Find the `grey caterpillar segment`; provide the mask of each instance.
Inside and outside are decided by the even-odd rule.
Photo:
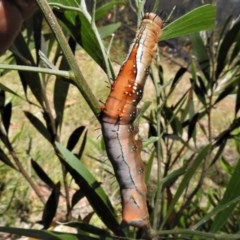
[[[144,171],[144,166],[142,162],[138,160],[140,159],[141,141],[135,139],[135,135],[137,131],[133,125],[129,126],[130,125],[117,125],[109,123],[103,122],[103,133],[105,137],[105,142],[108,156],[113,165],[115,173],[119,183],[121,189],[133,188],[137,188],[139,191],[146,190],[145,184],[138,184],[144,179],[142,179]],[[136,161],[129,162],[131,159],[135,159]]]
[[[146,194],[147,190],[145,182],[145,168],[140,156],[141,152],[141,141],[135,139],[135,135],[138,131],[137,128],[132,125],[126,125],[114,124],[103,122],[102,127],[108,157],[110,160],[113,166],[115,174],[120,186],[123,209],[123,224],[132,225],[138,227],[145,227],[149,225],[149,219],[147,207],[146,202]]]
[[[123,63],[119,73],[114,83],[111,88],[111,91],[104,106],[100,117],[103,136],[108,157],[112,164],[118,181],[120,186],[122,203],[122,224],[131,225],[137,227],[150,227],[146,200],[147,188],[145,182],[145,170],[144,165],[141,159],[141,141],[134,138],[138,132],[138,128],[132,125],[137,115],[137,105],[141,100],[145,83],[149,68],[157,48],[158,39],[162,30],[162,20],[155,13],[146,13],[137,32],[126,59]]]

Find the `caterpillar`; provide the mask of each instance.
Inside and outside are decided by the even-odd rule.
[[[144,85],[149,72],[149,68],[157,48],[158,40],[162,32],[162,27],[163,23],[160,17],[153,13],[146,13],[143,18],[134,40],[130,47],[129,52],[121,67],[116,79],[111,87],[111,91],[101,112],[100,119],[102,131],[108,157],[112,163],[120,187],[122,203],[122,225],[130,225],[141,228],[150,226],[149,221],[149,217],[146,200],[147,188],[145,182],[145,172],[144,165],[141,159],[141,141],[134,138],[138,132],[138,128],[133,123],[137,115],[137,105],[142,98]]]
[[[24,20],[28,19],[37,9],[37,6],[35,0],[0,0],[0,55],[2,55],[11,45],[20,31]]]

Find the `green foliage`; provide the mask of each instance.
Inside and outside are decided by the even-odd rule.
[[[192,33],[191,38],[195,58],[188,67],[180,67],[171,79],[166,78],[159,59],[153,64],[151,73],[156,95],[153,103],[154,107],[150,113],[146,111],[151,103],[147,102],[140,111],[136,123],[140,122],[142,115],[149,125],[149,137],[143,144],[148,160],[146,167],[146,181],[149,186],[149,210],[153,229],[151,233],[154,239],[164,238],[219,239],[239,239],[239,235],[230,233],[238,233],[240,226],[233,223],[239,212],[239,160],[233,163],[233,168],[223,154],[231,140],[235,142],[236,148],[239,153],[239,133],[240,119],[238,115],[240,106],[239,61],[239,21],[232,22],[228,20],[218,40],[211,32],[204,38],[197,32],[214,27],[216,7],[212,5],[205,5],[190,12],[165,27],[162,39],[168,39]],[[113,67],[103,39],[116,31],[122,25],[118,22],[98,27],[95,21],[102,20],[110,10],[121,4],[127,5],[127,1],[113,0],[106,3],[99,2],[89,10],[84,0],[79,4],[74,0],[51,0],[49,3],[62,26],[64,34],[55,19],[46,1],[37,1],[53,33],[49,29],[41,15],[35,16],[35,20],[41,20],[33,26],[34,37],[23,32],[18,37],[10,59],[20,66],[0,65],[4,69],[18,69],[20,83],[25,95],[25,102],[30,106],[36,107],[41,114],[36,115],[31,109],[23,112],[26,118],[46,142],[45,147],[53,149],[54,157],[61,165],[62,179],[54,180],[49,169],[45,170],[40,161],[31,157],[31,143],[27,152],[31,159],[30,163],[36,175],[49,189],[50,193],[47,199],[42,195],[36,180],[31,177],[16,149],[17,140],[21,141],[21,134],[13,139],[9,132],[14,105],[6,99],[6,94],[20,97],[4,83],[0,83],[0,106],[1,120],[0,137],[1,141],[0,152],[1,163],[21,175],[35,192],[43,205],[41,223],[45,230],[0,227],[0,231],[42,239],[114,239],[118,238],[135,239],[144,238],[144,232],[133,228],[122,229],[118,222],[116,211],[111,202],[109,195],[93,173],[93,169],[82,161],[88,134],[85,126],[77,126],[64,142],[62,133],[65,127],[64,116],[71,83],[78,89],[97,119],[99,114],[98,103],[88,84],[92,79],[86,81],[76,63],[73,55],[78,45],[103,69],[109,79],[114,79]],[[220,130],[215,128],[214,110],[230,96],[236,96],[235,100],[234,113],[227,126]],[[64,225],[75,229],[77,233],[59,233],[47,230],[52,224],[62,197],[66,203]],[[85,196],[93,209],[85,218],[76,221],[71,215],[75,206]],[[212,175],[214,167],[219,167],[220,159],[225,165],[222,175],[227,175],[227,180],[222,187]],[[100,227],[92,221],[95,213],[104,227]],[[214,182],[219,189],[208,187],[208,181]],[[74,193],[70,195],[72,183],[72,178],[75,182]],[[52,85],[49,73],[56,76]],[[157,166],[156,177],[152,174]],[[50,87],[52,96],[48,94]]]
[[[164,28],[163,37],[162,35],[161,40],[164,40],[177,37],[186,35],[203,30],[210,29],[214,28],[214,22],[216,18],[216,7],[212,5],[204,5],[204,6],[197,8],[181,17],[169,24]]]

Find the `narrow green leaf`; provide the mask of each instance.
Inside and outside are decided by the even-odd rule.
[[[56,232],[44,230],[26,229],[22,228],[2,227],[0,225],[0,232],[3,232],[13,234],[20,236],[25,236],[38,239],[45,240],[77,240],[81,239],[88,240],[92,240],[99,239],[99,237],[97,238],[89,237],[83,234],[72,234]]]
[[[170,122],[170,125],[174,134],[179,135],[183,134],[182,133],[182,125],[180,121],[178,116],[177,116],[175,111],[173,110],[176,110],[172,107],[163,106],[162,111],[164,117],[168,122],[169,124]]]
[[[1,83],[0,84],[0,89],[4,91],[8,92],[20,98],[21,98],[17,93],[6,86]]]
[[[19,71],[19,75],[21,79],[26,96],[27,96],[27,88],[28,86],[37,100],[41,105],[43,104],[43,100],[42,89],[40,78],[38,73],[34,72]],[[20,57],[16,54],[14,54],[17,64],[22,65],[26,65],[35,66],[35,63],[32,55],[31,54],[30,50],[22,35],[20,35],[16,38],[15,45],[15,46],[21,55],[21,57]]]
[[[79,126],[81,127],[77,127],[71,134],[68,140],[67,145],[67,149],[70,151],[72,151],[78,142],[80,138],[84,132],[86,128],[85,126]]]
[[[59,201],[60,193],[60,182],[58,182],[53,189],[44,207],[43,213],[42,215],[41,224],[43,224],[44,228],[44,229],[48,229],[51,225],[52,221],[56,214]]]
[[[223,70],[226,64],[226,61],[227,57],[232,45],[234,44],[237,36],[238,36],[240,29],[240,21],[235,24],[234,24],[232,28],[228,30],[220,44],[218,51],[217,61],[216,78],[217,79]]]
[[[199,114],[197,113],[195,114],[194,114],[192,118],[189,120],[188,133],[188,140],[193,137],[195,140],[196,129],[196,125],[199,119]]]
[[[233,83],[228,84],[220,93],[215,101],[215,104],[219,102],[225,98],[226,97],[230,95],[231,94],[235,93],[235,89],[236,85],[235,87],[236,83],[235,82],[231,82]]]
[[[178,187],[173,199],[172,200],[167,212],[165,219],[167,219],[170,215],[174,208],[177,202],[180,198],[183,192],[185,191],[189,184],[192,178],[196,173],[196,171],[200,165],[201,163],[207,155],[211,147],[210,143],[203,148],[192,162],[191,166],[188,167],[188,169],[186,169],[186,173],[185,173],[181,182]]]
[[[79,231],[84,231],[92,234],[97,235],[104,237],[105,236],[109,236],[109,232],[108,232],[104,229],[97,227],[96,227],[92,225],[80,222],[76,222],[76,221],[74,222],[69,222],[65,224],[62,225],[64,226],[68,226],[74,228],[75,228]]]
[[[0,111],[1,113],[5,105],[6,99],[6,94],[4,90],[0,90]]]
[[[230,62],[231,63],[236,59],[238,58],[238,55],[240,51],[240,32],[238,32],[238,34],[236,38],[234,43],[235,45],[231,53]]]
[[[190,82],[195,93],[200,102],[205,106],[206,106],[206,99],[205,92],[206,94],[205,88],[204,88],[199,84],[198,83],[199,81],[197,80],[201,77],[197,76],[196,71],[197,70],[195,64],[192,64],[192,74],[193,78],[190,78]]]
[[[191,41],[193,48],[194,54],[196,55],[197,61],[198,62],[200,67],[206,78],[209,78],[210,74],[210,64],[209,59],[208,52],[206,48],[208,47],[204,45],[203,40],[200,36],[200,34],[198,33],[191,35]]]
[[[173,171],[166,176],[167,177],[162,178],[162,186],[163,188],[168,187],[169,187],[181,176],[186,172],[187,167],[184,164],[184,166],[179,168],[179,169]]]
[[[125,0],[113,0],[111,1],[110,1],[103,5],[98,7],[96,10],[95,15],[95,19],[96,21],[104,17],[106,17],[109,12],[112,8],[118,4],[120,4],[127,5],[127,1]]]
[[[84,132],[84,133],[82,142],[79,148],[79,150],[76,154],[76,156],[80,159],[81,159],[86,145],[87,139],[87,131]]]
[[[14,169],[16,169],[16,168],[9,158],[8,157],[3,151],[4,150],[0,149],[0,161],[1,161],[5,164]]]
[[[55,82],[54,85],[54,93],[53,97],[54,107],[56,115],[56,119],[57,125],[61,127],[64,114],[65,104],[69,88],[70,83],[63,78],[61,77],[57,77]],[[69,67],[65,58],[62,58],[60,65],[60,69],[65,70],[69,69]]]
[[[216,207],[210,212],[205,215],[198,223],[191,227],[192,230],[196,230],[197,229],[202,225],[204,224],[211,219],[214,215],[219,214],[221,214],[222,211],[225,211],[232,207],[235,207],[240,201],[240,197],[237,197],[232,200],[224,204],[220,204]]]
[[[134,121],[134,124],[138,125],[140,121],[144,114],[147,110],[151,104],[151,102],[149,101],[145,101],[147,102],[144,102],[143,106],[140,108]]]
[[[177,84],[180,80],[184,74],[185,72],[186,74],[187,68],[181,67],[177,72],[175,75],[170,87],[169,94],[170,95],[174,90],[176,88]]]
[[[103,39],[109,36],[115,32],[121,25],[121,24],[122,23],[118,22],[116,23],[115,23],[107,25],[101,27],[100,26],[98,30],[101,37]]]
[[[144,148],[151,144],[156,142],[160,140],[161,138],[162,137],[158,137],[152,136],[150,137],[146,140],[143,142],[143,146]]]
[[[145,173],[146,171],[145,176],[145,181],[148,186],[149,180],[150,182],[150,177],[153,165],[155,153],[155,151],[153,150],[147,162],[146,168]]]
[[[166,26],[163,30],[163,34],[160,40],[164,40],[191,34],[200,31],[213,28],[215,24],[216,16],[216,6],[208,4],[197,8],[193,10]]]
[[[223,197],[218,206],[220,206],[224,204],[226,204],[231,201],[238,197],[240,194],[240,187],[239,189],[240,183],[240,158],[235,168],[231,178],[228,184],[225,192]],[[219,231],[226,222],[231,215],[235,208],[237,204],[236,202],[235,204],[230,205],[230,206],[225,208],[222,212],[220,212],[216,215],[214,219],[211,227],[211,231],[215,232]]]
[[[54,188],[55,187],[55,183],[52,180],[43,169],[37,162],[32,159],[31,160],[31,164],[34,170],[40,179],[51,188]]]
[[[240,108],[240,81],[238,81],[237,86],[236,100],[235,103],[235,114],[236,116]]]
[[[26,111],[24,111],[25,116],[28,118],[31,123],[49,142],[51,142],[51,138],[49,133],[47,129],[41,121],[31,113]]]
[[[2,120],[6,133],[8,134],[10,124],[12,112],[12,103],[10,102],[6,104],[3,109],[2,114]]]
[[[86,9],[81,9],[82,7],[75,0],[71,6],[72,1],[65,0],[59,1],[61,0],[51,1],[51,5],[56,7],[59,10],[55,12],[57,16],[62,22],[65,26],[65,29],[68,30],[71,35],[96,62],[106,73],[110,74],[109,71],[110,71],[112,76],[114,76],[114,72],[111,65],[109,60],[106,55],[105,49],[101,41],[100,36],[98,30],[95,25],[91,21],[91,17],[86,11]]]
[[[84,196],[84,194],[82,190],[81,189],[77,189],[79,190],[76,190],[71,199],[71,207],[73,210],[73,208]]]
[[[117,235],[124,236],[124,234],[120,228],[120,226],[115,218],[113,208],[109,199],[107,195],[101,187],[97,180],[95,178],[83,164],[69,151],[60,144],[56,142],[56,146],[59,151],[63,157],[65,161],[69,167],[67,168],[70,173],[73,177],[76,182],[81,188],[91,205],[98,215],[106,225],[108,227]]]

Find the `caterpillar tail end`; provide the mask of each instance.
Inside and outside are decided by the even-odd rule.
[[[122,207],[123,205],[122,214],[123,218],[122,221],[121,226],[132,226],[140,228],[149,228],[150,226],[148,209],[147,208],[146,198],[145,194],[141,193],[136,189],[123,189],[121,190],[122,202]]]

